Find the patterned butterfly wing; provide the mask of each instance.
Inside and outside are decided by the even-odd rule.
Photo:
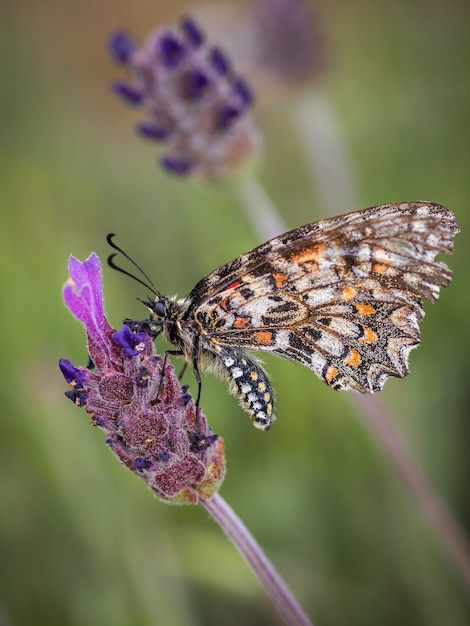
[[[363,392],[379,391],[389,376],[402,377],[408,373],[408,354],[420,341],[419,323],[424,315],[421,305],[422,299],[437,300],[440,288],[450,284],[451,272],[444,263],[434,261],[436,255],[452,251],[453,237],[460,230],[453,214],[446,208],[433,203],[413,202],[382,205],[303,226],[273,239],[217,269],[199,282],[188,297],[190,304],[185,319],[193,318],[199,326],[201,346],[206,351],[228,356],[225,361],[240,372],[239,349],[262,350],[303,363],[334,389],[353,389]],[[245,376],[234,391],[240,395]],[[245,374],[249,374],[254,363],[249,360]]]

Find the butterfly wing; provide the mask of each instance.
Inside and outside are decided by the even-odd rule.
[[[229,345],[252,350],[263,350],[303,363],[335,389],[354,389],[364,392],[380,391],[389,376],[403,377],[408,373],[408,353],[420,343],[419,323],[424,315],[421,305],[422,299],[437,300],[440,288],[451,282],[451,272],[444,263],[434,261],[436,255],[452,251],[453,238],[459,229],[454,216],[448,209],[436,204],[418,202],[382,205],[303,226],[271,240],[214,271],[199,282],[189,296],[190,304],[187,314],[200,325],[200,333],[207,350]]]

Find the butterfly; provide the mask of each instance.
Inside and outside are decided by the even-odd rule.
[[[198,386],[197,407],[201,391],[200,368],[214,371],[227,381],[230,389],[258,428],[268,430],[274,421],[273,390],[266,373],[250,351],[263,351],[302,363],[334,390],[354,390],[365,394],[381,391],[388,377],[407,376],[409,352],[420,344],[419,322],[423,319],[422,299],[436,301],[441,287],[449,285],[453,273],[445,264],[434,260],[436,255],[453,251],[453,238],[460,230],[453,212],[440,205],[426,202],[406,202],[381,205],[305,225],[278,236],[229,262],[202,278],[186,298],[166,297],[156,290],[147,275],[108,237],[109,244],[134,263],[151,284],[154,298],[145,301],[151,315],[143,323],[155,336],[161,332],[176,349],[167,353],[180,355],[192,366]],[[108,261],[113,268],[123,271],[112,262],[113,254]]]

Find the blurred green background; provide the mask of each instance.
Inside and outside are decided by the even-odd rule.
[[[0,20],[1,80],[0,161],[2,340],[0,447],[0,625],[21,625],[260,625],[281,623],[247,566],[201,507],[168,507],[154,499],[144,484],[120,467],[105,446],[101,431],[88,427],[89,417],[62,396],[67,387],[56,366],[60,356],[85,365],[87,360],[83,330],[64,307],[60,296],[70,252],[82,260],[94,249],[104,261],[108,253],[104,235],[117,231],[120,242],[145,268],[163,293],[185,295],[204,274],[259,243],[231,186],[168,178],[155,166],[156,149],[139,140],[131,130],[137,118],[110,93],[108,84],[124,77],[104,50],[110,32],[122,25],[141,40],[153,28],[200,6],[196,2],[20,1],[3,6]],[[463,231],[457,238],[455,255],[447,259],[456,276],[436,306],[427,304],[422,330],[423,345],[411,357],[412,374],[405,381],[390,381],[382,395],[422,466],[461,524],[470,528],[468,388],[470,221],[470,5],[464,1],[397,0],[388,2],[335,0],[318,4],[319,27],[324,39],[327,70],[317,86],[336,113],[359,191],[360,208],[390,201],[430,199],[454,209]],[[228,473],[221,492],[261,543],[315,623],[320,626],[461,625],[470,623],[469,601],[457,574],[343,394],[335,394],[300,365],[265,358],[277,393],[277,423],[269,433],[256,432],[222,382],[205,375],[202,405],[214,431],[225,437]],[[258,94],[257,120],[264,134],[265,158],[261,178],[290,228],[325,216],[282,94],[265,98],[255,76],[251,81]],[[144,310],[134,298],[145,295],[138,285],[104,267],[105,293],[110,322],[117,326],[124,316],[141,318]]]

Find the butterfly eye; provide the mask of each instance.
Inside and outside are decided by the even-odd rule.
[[[160,301],[156,301],[153,306],[153,310],[155,314],[159,317],[165,317],[166,313],[166,309],[164,303]]]

